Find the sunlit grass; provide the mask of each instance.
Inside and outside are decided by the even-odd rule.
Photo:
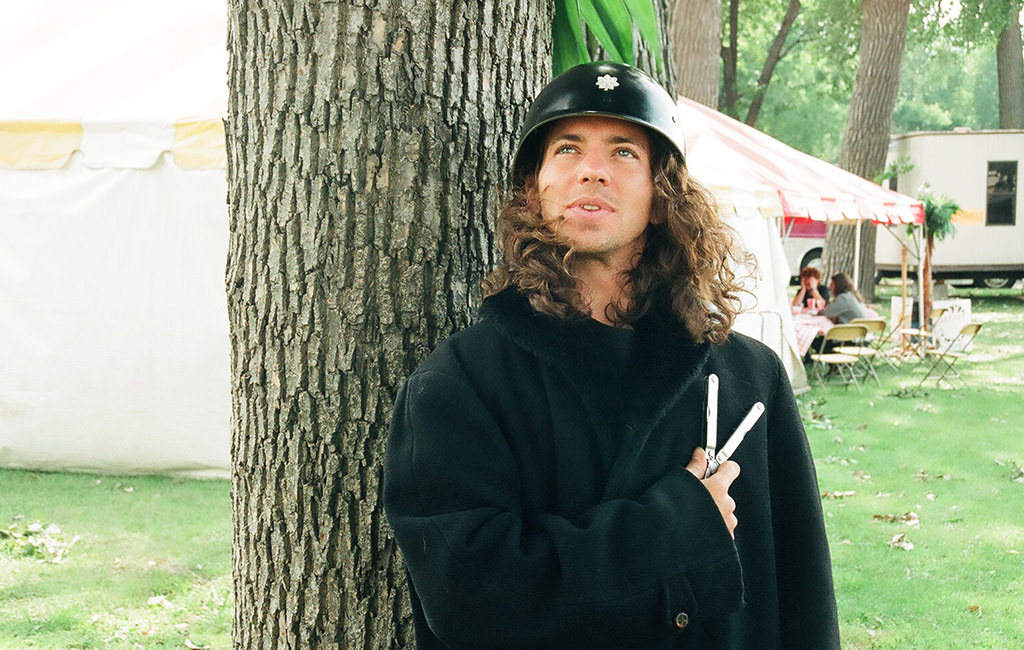
[[[823,492],[855,494],[823,501],[834,564],[844,648],[1024,648],[1024,478],[1024,446],[1016,418],[1024,392],[1024,356],[1018,342],[1024,342],[1024,304],[1015,291],[972,298],[973,319],[984,324],[971,355],[958,366],[971,387],[936,387],[931,380],[918,389],[925,365],[907,363],[897,371],[880,371],[882,387],[870,380],[861,390],[834,386],[816,387],[800,398]],[[912,549],[889,545],[899,533]]]
[[[80,648],[195,647],[230,648],[231,598],[230,569],[230,505],[226,481],[177,480],[152,477],[118,477],[0,470],[0,527],[24,532],[30,522],[59,526],[58,543],[78,537],[59,564],[45,554],[26,554],[27,547],[0,543],[0,648]]]

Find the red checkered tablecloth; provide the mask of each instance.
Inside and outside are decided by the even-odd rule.
[[[826,333],[834,324],[827,317],[807,314],[798,314],[793,316],[794,330],[799,354],[802,356],[806,354],[810,348],[814,339],[817,335]]]

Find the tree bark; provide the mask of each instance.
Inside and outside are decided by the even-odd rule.
[[[678,82],[674,57],[673,38],[670,25],[672,12],[672,5],[676,0],[656,0],[654,4],[657,15],[661,39],[661,56],[664,64],[663,69],[658,70],[651,54],[642,40],[638,60],[638,67],[646,71],[656,80],[674,97],[681,93],[678,89]]]
[[[229,7],[229,115],[227,123],[230,246],[226,277],[232,359],[234,647],[239,648],[402,648],[414,645],[403,567],[381,507],[381,464],[393,401],[406,376],[441,338],[465,324],[480,298],[479,282],[494,260],[492,214],[528,101],[550,74],[550,6],[546,3],[488,0],[402,2],[394,0],[360,2],[231,0]]]
[[[1010,3],[1011,21],[1000,34],[997,45],[997,68],[999,99],[999,121],[1001,129],[1024,129],[1024,55],[1022,55],[1022,45],[1021,28],[1016,3]]]
[[[673,44],[673,55],[678,91],[682,95],[712,108],[717,108],[719,88],[719,62],[721,51],[721,0],[675,0],[671,13],[671,37]]]
[[[745,124],[752,126],[756,125],[765,96],[776,66],[781,59],[786,39],[801,9],[801,0],[790,0],[789,5],[767,55],[762,70],[760,77],[746,117]]]
[[[737,104],[739,95],[737,71],[738,49],[738,18],[739,0],[729,0],[728,44],[722,47],[721,53],[723,82],[722,93],[721,111],[733,117],[737,117]]]
[[[839,163],[839,167],[872,181],[884,167],[898,88],[902,60],[907,33],[910,0],[862,0],[863,17],[858,68],[854,84]],[[853,276],[855,228],[861,228],[861,251],[858,289],[867,300],[874,300],[874,263],[876,226],[862,222],[859,226],[828,226],[823,255],[823,265],[829,276],[840,271]]]

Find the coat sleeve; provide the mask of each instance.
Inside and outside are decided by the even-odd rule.
[[[779,376],[769,423],[768,458],[780,620],[781,647],[840,648],[837,613],[828,543],[825,531],[819,488],[809,446],[791,386],[780,361],[777,366]]]
[[[605,647],[649,647],[677,632],[672,621],[682,611],[688,618],[723,615],[742,606],[742,579],[736,549],[715,504],[700,481],[682,467],[670,471],[635,500],[619,499],[599,503],[572,520],[550,514],[523,519],[519,488],[532,468],[518,466],[502,431],[466,382],[438,372],[414,373],[399,397],[391,429],[385,468],[385,507],[431,632],[451,647],[567,647],[590,643]]]

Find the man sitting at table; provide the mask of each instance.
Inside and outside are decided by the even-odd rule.
[[[800,270],[800,288],[791,305],[816,310],[824,309],[830,299],[831,295],[828,289],[820,283],[820,270],[809,266]]]

